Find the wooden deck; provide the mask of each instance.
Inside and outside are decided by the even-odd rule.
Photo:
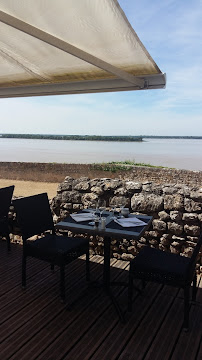
[[[0,330],[0,359],[25,360],[37,359],[50,360],[68,359],[73,360],[101,360],[105,359],[134,360],[163,360],[202,359],[201,329],[202,307],[202,277],[198,277],[200,288],[197,294],[197,302],[190,308],[190,331],[186,334],[182,329],[183,307],[183,292],[170,288],[148,283],[142,295],[136,294],[134,301],[134,307],[132,315],[126,312],[127,300],[127,290],[119,287],[113,288],[113,292],[122,308],[126,313],[126,324],[121,324],[110,300],[102,289],[88,288],[85,279],[85,261],[80,258],[66,268],[66,289],[69,305],[61,304],[59,296],[59,273],[57,269],[53,274],[48,265],[35,259],[28,259],[27,291],[21,289],[21,255],[22,249],[20,245],[12,245],[11,253],[7,254],[5,242],[0,242],[0,289],[1,293],[0,312],[1,325]],[[127,262],[112,260],[111,275],[113,279],[126,280],[128,275]],[[91,274],[93,279],[102,278],[102,257],[94,256],[91,260]]]

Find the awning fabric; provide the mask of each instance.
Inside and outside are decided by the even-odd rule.
[[[166,77],[160,70],[139,39],[116,0],[16,0],[0,0],[0,97],[32,96],[97,92],[137,90],[163,88],[166,83]]]

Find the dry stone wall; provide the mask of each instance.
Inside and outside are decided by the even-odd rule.
[[[77,179],[83,176],[87,176],[92,179],[96,177],[102,178],[103,177],[116,178],[128,180],[129,179],[135,181],[151,181],[157,183],[172,183],[185,184],[191,186],[196,185],[201,186],[202,182],[202,171],[194,171],[165,168],[159,168],[144,166],[123,166],[117,165],[116,169],[110,171],[110,165],[106,171],[106,165],[94,164],[70,164],[48,163],[44,163],[0,162],[0,177],[3,179],[11,179],[20,180],[60,182],[65,178],[66,174],[68,174],[72,177]]]
[[[94,202],[100,198],[105,199],[108,208],[115,204],[117,205],[124,202],[131,212],[137,214],[145,214],[153,216],[153,221],[151,227],[139,241],[122,239],[122,241],[113,239],[111,248],[113,256],[119,259],[132,259],[146,243],[155,248],[189,257],[192,253],[202,228],[202,187],[198,186],[188,186],[184,184],[159,184],[148,181],[143,182],[131,180],[127,180],[104,178],[91,179],[84,177],[77,179],[68,176],[58,187],[57,196],[51,200],[51,205],[54,216],[56,222],[62,219],[71,213],[91,206]],[[103,239],[91,237],[91,252],[98,254],[103,254]],[[202,272],[202,259],[200,253],[197,265],[197,270]]]

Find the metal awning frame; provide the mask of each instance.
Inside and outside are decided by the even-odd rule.
[[[26,85],[14,87],[0,87],[0,97],[18,97],[31,96],[54,95],[85,93],[107,92],[152,89],[164,88],[166,84],[166,75],[162,74],[138,76],[135,76],[88,53],[48,33],[21,20],[2,11],[0,11],[0,21],[14,28],[40,40],[50,45],[89,63],[116,76],[116,79],[92,80],[48,84],[34,85]]]
[[[166,74],[158,75],[151,75],[145,76],[140,80],[144,80],[145,84],[144,88],[140,88],[137,86],[130,84],[124,80],[118,79],[96,80],[82,82],[78,81],[72,82],[49,84],[37,85],[28,86],[10,87],[0,88],[0,98],[15,97],[45,96],[52,95],[79,94],[77,93],[92,93],[109,92],[137,90],[156,89],[164,88],[166,81]]]

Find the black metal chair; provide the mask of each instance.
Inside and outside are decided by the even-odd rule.
[[[184,329],[188,331],[189,323],[189,294],[191,285],[193,281],[192,300],[195,301],[196,297],[196,273],[195,268],[198,254],[202,244],[202,234],[201,234],[192,254],[190,258],[152,248],[145,246],[136,257],[135,259],[131,261],[129,272],[128,302],[128,310],[132,312],[133,284],[133,279],[142,279],[144,286],[146,281],[150,281],[185,289],[184,290]]]
[[[9,232],[10,234],[9,227],[9,223],[8,216],[9,208],[11,204],[12,197],[14,189],[14,186],[8,186],[10,187],[1,188],[0,191],[0,234],[1,236],[5,236],[7,241],[7,248],[9,252],[10,250],[10,239]]]
[[[48,262],[51,264],[51,268],[53,271],[54,265],[58,265],[60,268],[60,288],[61,300],[65,302],[65,266],[82,255],[86,253],[86,279],[89,280],[89,243],[88,239],[80,237],[76,237],[60,236],[55,234],[54,224],[49,203],[48,197],[46,193],[36,195],[14,200],[13,203],[17,216],[17,220],[22,234],[23,242],[22,274],[22,283],[23,289],[26,285],[26,259],[28,256],[40,259]],[[35,240],[28,239],[36,235],[40,236]]]

